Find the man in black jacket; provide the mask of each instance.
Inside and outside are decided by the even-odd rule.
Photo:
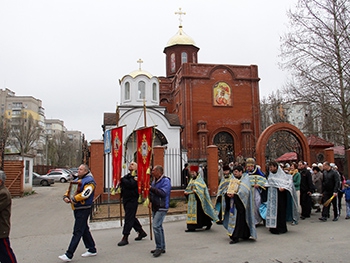
[[[333,221],[338,221],[339,217],[338,204],[338,200],[337,196],[340,180],[338,175],[331,167],[329,162],[324,162],[323,165],[323,193],[322,202],[324,203],[331,198],[333,198],[331,202],[333,207],[334,217]],[[322,217],[318,219],[322,221],[327,221],[327,219],[330,215],[329,214],[330,206],[325,206],[324,204],[322,211]]]
[[[123,205],[125,213],[125,216],[123,232],[123,236],[122,240],[118,244],[118,246],[124,246],[129,244],[128,237],[132,228],[134,228],[138,235],[134,240],[138,241],[147,236],[146,232],[143,229],[139,221],[136,217],[137,210],[138,206],[138,196],[139,198],[137,180],[136,174],[137,166],[136,162],[131,162],[128,167],[129,173],[122,178],[120,183],[121,191],[121,196],[123,200]]]
[[[312,202],[311,195],[314,191],[315,188],[312,181],[312,177],[310,172],[307,168],[307,164],[301,161],[299,161],[298,165],[298,169],[301,176],[300,185],[300,196],[301,214],[300,218],[303,220],[310,217],[312,208]]]

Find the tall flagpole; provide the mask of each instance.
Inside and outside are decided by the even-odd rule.
[[[153,238],[152,231],[152,223],[151,208],[149,204],[148,206],[149,218],[150,234],[150,240],[154,239]],[[146,109],[146,105],[145,100],[144,98],[143,108],[144,112],[144,127],[147,127]],[[152,146],[153,148],[153,143]]]
[[[146,105],[145,100],[144,98],[143,104],[144,118],[144,127],[147,127],[146,114]]]
[[[122,217],[122,197],[121,192],[120,190],[119,197],[120,197],[119,200],[120,200],[119,205],[120,221],[120,226],[123,226]],[[116,125],[118,128],[119,120],[119,113],[120,113],[118,105],[117,104],[116,111]],[[118,189],[121,186],[117,186]]]

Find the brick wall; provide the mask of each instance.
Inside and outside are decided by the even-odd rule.
[[[96,184],[95,196],[97,197],[98,195],[103,193],[104,189],[104,142],[102,141],[95,140],[90,142],[90,156],[89,163],[91,172],[93,175],[97,185]]]

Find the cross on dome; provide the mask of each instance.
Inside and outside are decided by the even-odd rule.
[[[186,15],[186,12],[182,12],[181,8],[180,7],[178,12],[177,10],[175,13],[175,15],[179,15],[180,28],[181,26],[182,28],[182,17],[180,16],[185,15]]]
[[[137,63],[139,64],[139,69],[141,72],[141,65],[143,62],[144,61],[140,59],[142,58],[138,59]]]

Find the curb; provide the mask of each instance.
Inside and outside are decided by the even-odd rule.
[[[92,230],[99,230],[110,229],[121,228],[120,220],[115,220],[113,221],[108,221],[94,222],[90,222],[89,224],[89,228]],[[185,214],[182,214],[178,215],[169,215],[165,217],[164,222],[164,223],[168,222],[181,221],[185,220],[187,215]],[[149,225],[149,218],[139,218],[140,224],[143,225]],[[123,222],[124,224],[124,219]]]

